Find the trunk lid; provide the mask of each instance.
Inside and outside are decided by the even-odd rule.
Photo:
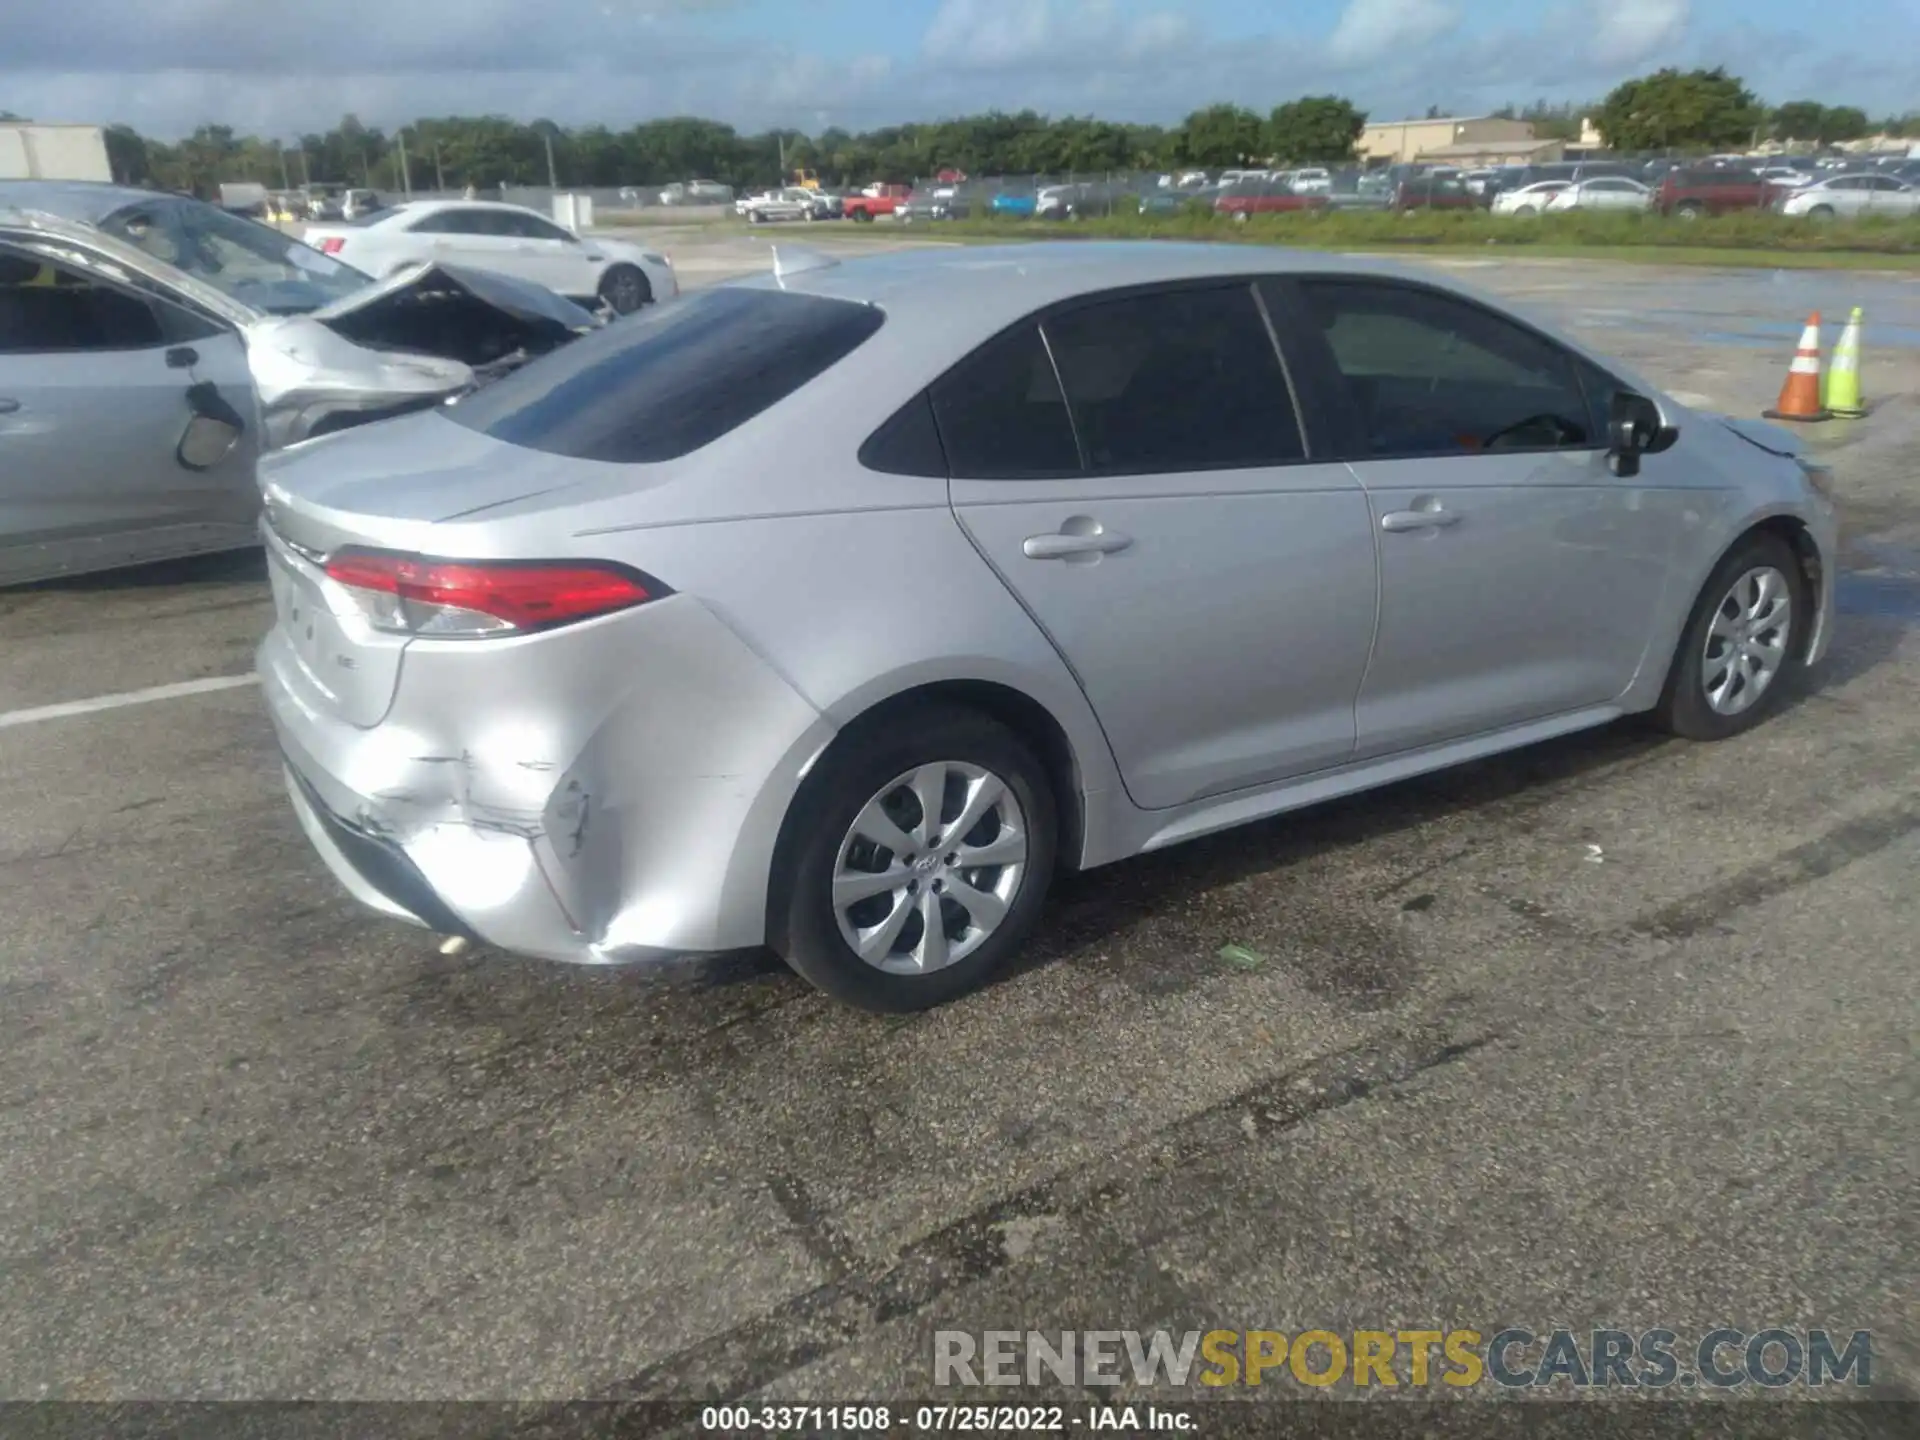
[[[428,411],[389,420],[374,428],[346,430],[264,457],[259,468],[269,523],[294,545],[323,555],[348,544],[413,550],[428,542],[427,527],[577,486],[602,468],[508,445]]]

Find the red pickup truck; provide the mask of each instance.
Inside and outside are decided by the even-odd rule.
[[[889,184],[868,187],[868,191],[846,196],[843,202],[843,213],[846,219],[861,222],[872,222],[879,216],[895,214],[911,195],[911,186]]]
[[[1442,210],[1466,210],[1478,208],[1478,198],[1457,178],[1420,175],[1406,178],[1393,191],[1387,207],[1390,211],[1405,212],[1419,209]]]
[[[1233,217],[1236,221],[1244,221],[1253,214],[1319,211],[1329,208],[1329,197],[1323,193],[1297,193],[1281,182],[1247,182],[1236,186],[1216,197],[1213,207],[1216,213]]]
[[[1715,214],[1744,209],[1763,209],[1769,205],[1772,187],[1755,171],[1730,168],[1678,169],[1668,172],[1656,192],[1653,204],[1657,212],[1691,219],[1703,214]]]

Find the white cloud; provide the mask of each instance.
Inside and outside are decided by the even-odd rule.
[[[619,128],[670,113],[709,116],[746,130],[840,126],[858,129],[998,108],[1165,122],[1217,100],[1266,109],[1303,93],[1340,93],[1382,116],[1418,113],[1432,104],[1469,111],[1541,97],[1589,100],[1652,64],[1726,64],[1770,100],[1808,95],[1883,112],[1911,105],[1911,57],[1920,38],[1913,21],[1889,15],[1867,51],[1731,20],[1723,31],[1706,23],[1733,0],[1688,5],[1687,0],[1560,0],[1499,20],[1458,0],[1352,0],[1324,41],[1291,7],[1270,4],[1268,32],[1216,40],[1175,0],[940,0],[916,47],[890,55],[857,53],[871,43],[777,45],[747,25],[704,25],[694,12],[757,0],[547,0],[540,23],[529,24],[526,0],[335,0],[303,10],[260,0],[54,0],[15,4],[0,29],[0,107],[48,120],[123,120],[164,139],[210,122],[270,136],[327,128],[348,110],[385,129],[422,116],[489,112]]]
[[[1349,0],[1327,43],[1327,54],[1336,64],[1349,65],[1390,58],[1398,52],[1404,58],[1413,58],[1405,53],[1452,31],[1459,24],[1460,12],[1445,0]]]
[[[1006,69],[1058,63],[1095,69],[1111,66],[1116,58],[1148,58],[1188,43],[1194,35],[1189,21],[1174,11],[1156,11],[1138,15],[1126,14],[1111,0],[942,0],[922,39],[922,56],[934,64],[969,69]]]
[[[1690,16],[1689,0],[1612,0],[1611,5],[1602,5],[1591,13],[1595,27],[1589,58],[1598,66],[1608,68],[1633,66],[1672,51],[1684,37]]]

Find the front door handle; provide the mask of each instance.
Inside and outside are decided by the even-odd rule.
[[[1028,537],[1023,544],[1023,552],[1029,558],[1042,560],[1059,559],[1115,553],[1132,545],[1131,537],[1114,532],[1103,530],[1091,533],[1054,533]]]
[[[16,399],[0,397],[0,415],[17,413],[21,408],[21,403]]]
[[[1438,509],[1389,512],[1381,517],[1381,528],[1386,531],[1397,533],[1443,528],[1457,523],[1461,517],[1458,513]]]

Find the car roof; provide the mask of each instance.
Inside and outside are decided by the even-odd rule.
[[[0,180],[0,204],[24,210],[37,210],[94,225],[129,205],[160,200],[184,200],[188,198],[164,192],[101,182],[42,180]]]
[[[531,214],[546,218],[541,212],[531,207],[505,202],[478,200],[455,199],[403,200],[384,207],[383,211],[403,212],[420,215],[455,209],[497,211],[521,214]]]
[[[1090,294],[1130,286],[1243,275],[1331,272],[1406,276],[1409,272],[1385,261],[1260,245],[1154,241],[1040,241],[996,246],[931,247],[866,255],[777,277],[770,273],[735,282],[746,287],[774,288],[880,306],[891,315],[961,334],[986,335],[1048,305]],[[774,247],[784,260],[794,258],[792,247]]]

